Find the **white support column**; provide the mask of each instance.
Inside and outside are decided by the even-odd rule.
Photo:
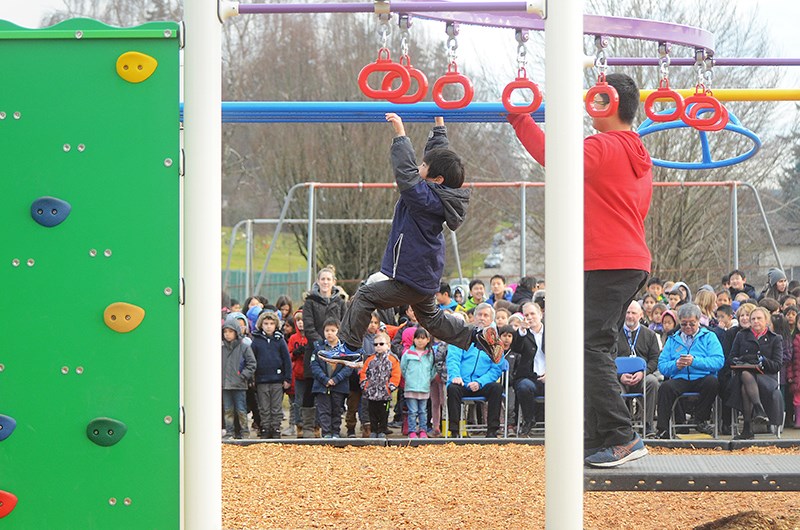
[[[221,289],[221,24],[217,14],[217,0],[185,0],[184,97],[184,136],[186,157],[184,191],[184,275],[185,279],[184,378],[185,432],[184,443],[184,525],[188,530],[221,528],[221,460],[219,415],[221,408],[221,369],[219,361]]]
[[[583,72],[583,0],[557,0],[548,2],[545,26],[545,72],[547,96],[545,195],[545,236],[547,292],[547,380],[545,401],[547,424],[545,444],[546,454],[546,528],[552,530],[578,530],[583,528],[583,216],[583,115],[582,94]]]

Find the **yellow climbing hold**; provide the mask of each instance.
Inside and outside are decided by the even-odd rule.
[[[123,302],[117,302],[109,305],[104,312],[104,322],[111,329],[120,333],[127,333],[137,328],[143,320],[145,315],[144,309],[135,305]]]
[[[148,55],[139,52],[129,51],[119,56],[116,65],[116,71],[121,78],[131,83],[139,83],[144,81],[150,77],[156,70],[158,63],[156,59]]]

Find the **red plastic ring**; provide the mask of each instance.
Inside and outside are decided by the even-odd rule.
[[[411,79],[417,81],[417,91],[411,94],[407,94],[394,98],[386,98],[390,103],[407,104],[420,102],[427,94],[429,83],[427,78],[423,72],[415,68],[408,63],[403,65]],[[384,78],[382,82],[382,90],[388,90],[392,84],[399,76],[393,72],[389,72]],[[403,59],[401,57],[400,64],[403,64]]]
[[[465,76],[457,72],[457,68],[452,64],[446,73],[435,81],[432,91],[432,97],[435,103],[442,109],[458,109],[467,106],[472,100],[474,93],[474,89],[470,80]],[[445,100],[443,97],[442,92],[445,86],[451,84],[458,84],[463,87],[464,93],[460,99],[451,101]]]
[[[542,101],[542,96],[539,88],[537,84],[531,81],[526,77],[517,77],[514,81],[510,82],[504,89],[502,95],[502,102],[504,107],[510,114],[525,113],[531,113],[538,109]],[[510,98],[514,90],[525,89],[531,90],[533,97],[531,103],[527,105],[515,105],[511,103]]]
[[[729,120],[729,115],[725,106],[720,105],[720,113],[714,112],[713,116],[717,119],[715,122],[709,125],[698,125],[694,128],[700,131],[712,132],[724,129]],[[704,107],[696,103],[689,111],[689,117],[692,119],[696,119],[697,115],[705,108],[711,108],[709,107]]]
[[[410,77],[409,73],[403,65],[392,61],[389,52],[386,48],[380,48],[377,61],[364,66],[358,76],[358,84],[362,92],[368,97],[375,99],[386,99],[399,97],[406,93],[410,85]],[[400,84],[397,88],[389,90],[377,90],[370,87],[368,83],[368,79],[369,75],[376,72],[394,73],[400,80]]]
[[[683,121],[688,125],[695,128],[703,128],[713,126],[722,120],[722,104],[715,98],[705,94],[695,94],[685,99],[685,105],[683,117]],[[705,118],[697,118],[700,109],[710,109],[713,111],[709,117]]]
[[[585,107],[587,112],[590,116],[599,118],[608,117],[614,114],[617,110],[619,102],[619,97],[615,88],[604,81],[599,81],[596,85],[590,88],[587,92],[585,102]],[[609,100],[609,104],[602,110],[594,107],[594,96],[600,94],[605,94]]]
[[[685,106],[683,97],[677,92],[669,89],[668,85],[665,87],[661,87],[653,92],[646,98],[644,106],[646,116],[655,122],[667,122],[680,119],[684,112]],[[669,100],[674,102],[675,106],[672,112],[668,113],[657,113],[653,107],[657,100]]]

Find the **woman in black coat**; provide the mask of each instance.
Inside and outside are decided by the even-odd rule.
[[[302,402],[301,413],[303,421],[304,437],[311,437],[315,411],[312,391],[313,379],[310,361],[316,342],[323,340],[324,324],[330,317],[341,321],[345,308],[345,292],[336,285],[335,268],[330,265],[319,271],[317,280],[312,287],[303,304],[303,322],[307,343],[304,359],[304,373],[306,381],[306,387]]]
[[[756,307],[750,314],[750,329],[742,329],[734,339],[730,354],[731,379],[729,385],[728,406],[743,411],[744,421],[744,430],[736,439],[753,439],[752,421],[777,425],[782,423],[783,409],[781,396],[778,390],[780,369],[782,364],[782,338],[769,330],[770,315],[764,307]],[[737,365],[755,366],[755,368],[738,369]]]

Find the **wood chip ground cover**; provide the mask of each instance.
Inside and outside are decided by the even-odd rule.
[[[524,445],[425,445],[417,447],[343,447],[259,444],[250,446],[222,445],[223,527],[227,529],[392,529],[396,528],[513,529],[544,528],[544,447]],[[689,529],[735,515],[726,526],[707,526],[714,529],[733,528],[800,530],[800,492],[588,492],[584,494],[584,528],[589,529]],[[796,454],[800,459],[800,448],[757,447],[741,451],[768,454]],[[714,450],[650,448],[652,454],[700,454]],[[742,513],[756,510],[756,515]]]

